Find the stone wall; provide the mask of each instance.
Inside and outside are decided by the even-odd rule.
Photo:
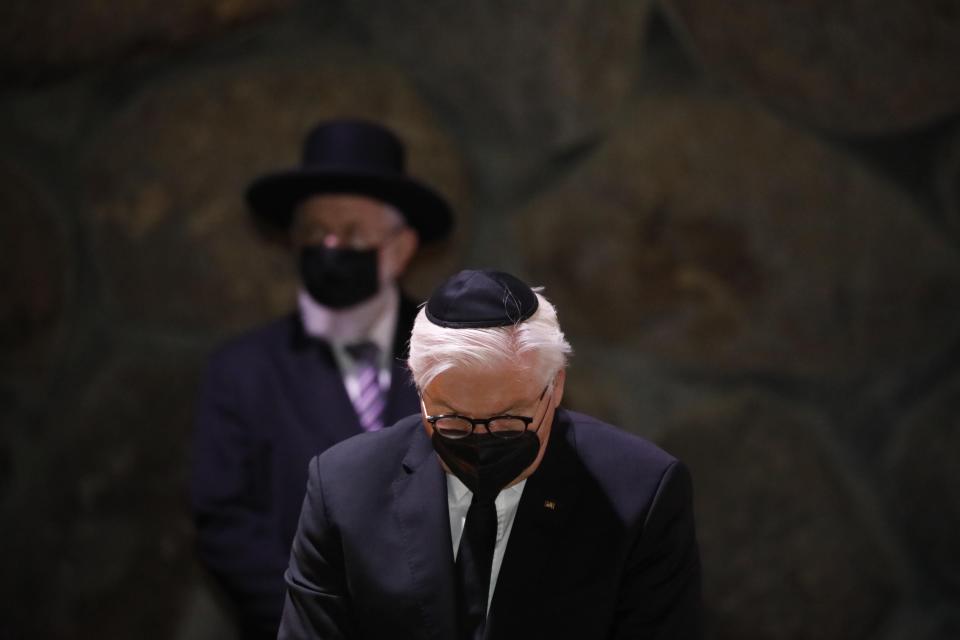
[[[421,297],[443,276],[465,265],[509,269],[547,287],[574,346],[567,403],[655,440],[687,461],[694,475],[710,640],[946,640],[960,637],[960,78],[960,10],[935,0],[906,3],[666,0],[440,1],[142,0],[121,3],[9,1],[0,12],[0,535],[0,638],[226,640],[234,636],[227,618],[196,562],[184,490],[198,369],[218,341],[292,307],[293,275],[288,255],[256,236],[240,199],[244,184],[261,172],[295,163],[303,131],[323,116],[358,115],[386,121],[409,141],[412,170],[447,194],[458,211],[458,231],[449,243],[422,256],[405,284]]]

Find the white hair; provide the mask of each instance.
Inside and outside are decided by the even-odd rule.
[[[421,308],[415,320],[410,340],[408,365],[417,387],[422,390],[444,371],[458,367],[491,369],[503,366],[524,367],[531,366],[525,357],[528,353],[536,354],[532,366],[539,370],[545,385],[565,366],[572,349],[560,328],[555,307],[540,293],[543,288],[535,288],[539,307],[530,318],[514,325],[490,328],[445,328],[431,322],[425,315],[425,307]]]

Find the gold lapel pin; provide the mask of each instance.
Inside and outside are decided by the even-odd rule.
[[[543,507],[552,510],[557,510],[558,505],[555,501],[551,500],[546,500],[545,499]]]

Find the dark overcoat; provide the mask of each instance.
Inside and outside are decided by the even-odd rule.
[[[197,531],[199,556],[235,604],[245,638],[275,638],[283,600],[283,577],[306,488],[309,459],[335,444],[362,431],[329,344],[306,336],[298,314],[293,314],[230,341],[211,357],[201,386],[192,458],[191,500]],[[386,425],[419,410],[419,400],[405,364],[405,353],[417,306],[403,298],[398,314],[391,382],[385,414]]]
[[[700,564],[694,528],[691,479],[683,464],[650,442],[584,415],[558,408],[540,467],[527,479],[511,531],[488,616],[486,640],[522,640],[572,638],[591,640],[693,640],[700,637]],[[280,630],[280,640],[336,639],[353,640],[455,640],[454,566],[445,476],[419,418],[416,414],[381,432],[361,435],[334,446],[311,462],[308,488],[287,574],[288,592]]]

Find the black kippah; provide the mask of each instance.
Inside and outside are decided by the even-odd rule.
[[[463,270],[450,278],[436,289],[426,304],[426,316],[432,323],[447,328],[487,328],[514,325],[527,319],[538,309],[538,298],[531,288],[516,277],[506,273],[488,270]]]

